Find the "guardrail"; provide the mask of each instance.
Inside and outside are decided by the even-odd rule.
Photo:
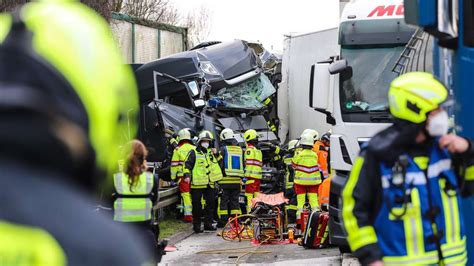
[[[178,187],[171,187],[173,188],[160,189],[158,196],[157,204],[153,207],[154,211],[171,205],[179,201],[180,200],[179,189]]]

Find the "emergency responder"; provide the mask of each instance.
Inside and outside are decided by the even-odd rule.
[[[151,221],[152,217],[152,208],[157,199],[158,185],[158,180],[152,173],[146,172],[146,159],[148,155],[148,151],[142,142],[134,139],[132,142],[128,143],[124,149],[124,161],[127,162],[123,170],[114,175],[114,186],[115,190],[113,207],[114,209],[114,220],[120,222],[125,222],[129,225],[132,225],[139,230],[145,235],[150,246],[156,245],[156,238],[154,234]]]
[[[258,135],[256,131],[251,129],[244,132],[244,139],[246,143],[246,149],[244,159],[245,164],[245,168],[244,175],[246,179],[245,186],[245,195],[247,199],[247,213],[251,213],[250,212],[252,205],[252,199],[258,196],[260,192],[260,186],[262,177],[262,173],[263,159],[262,152],[257,148],[258,144]]]
[[[395,122],[392,126],[374,136],[355,162],[351,173],[343,192],[343,207],[342,214],[344,226],[348,236],[347,240],[354,254],[363,265],[401,264],[408,265],[464,265],[466,261],[466,239],[460,202],[460,194],[469,193],[474,179],[473,170],[473,145],[463,138],[445,134],[448,130],[448,116],[443,107],[448,104],[448,90],[429,73],[413,72],[401,76],[392,81],[389,93],[389,107]],[[454,169],[463,169],[457,175]]]
[[[331,134],[332,133],[328,132],[321,136],[321,139],[316,141],[313,147],[313,151],[315,151],[318,155],[318,162],[320,169],[321,172],[323,176],[323,179],[327,179],[329,177],[330,171],[329,154],[330,142],[330,138]]]
[[[294,170],[294,189],[297,196],[297,210],[296,217],[298,225],[301,225],[301,213],[303,210],[307,195],[309,204],[310,204],[312,211],[319,211],[318,196],[317,194],[318,190],[318,185],[322,182],[318,164],[318,158],[316,153],[312,150],[314,143],[314,135],[310,134],[303,134],[299,140],[299,144],[303,150],[294,155],[292,162],[292,166]]]
[[[192,201],[190,191],[190,183],[184,180],[184,162],[188,154],[191,150],[195,149],[195,147],[191,140],[192,136],[191,132],[189,128],[185,128],[178,131],[178,147],[174,150],[173,155],[171,161],[171,179],[178,183],[181,196],[182,203],[183,209],[183,222],[193,222],[192,207]]]
[[[199,133],[198,143],[196,149],[191,149],[185,161],[184,173],[185,181],[191,184],[192,205],[193,223],[193,229],[195,233],[202,233],[201,220],[203,209],[201,198],[204,198],[205,202],[204,215],[204,230],[209,231],[215,231],[216,229],[213,223],[213,216],[215,208],[215,195],[214,190],[216,182],[222,180],[222,172],[217,159],[211,146],[211,143],[214,139],[212,133],[206,130]]]
[[[318,141],[319,137],[319,132],[317,130],[311,129],[305,129],[300,136],[299,140],[304,135],[310,135],[313,139],[313,145]],[[298,153],[303,150],[303,147],[300,145],[298,143],[295,152],[296,153]]]
[[[294,189],[294,170],[292,166],[292,161],[295,154],[295,151],[298,140],[291,140],[288,144],[288,151],[285,155],[283,160],[286,166],[285,183],[285,196],[289,201],[286,207],[288,218],[288,223],[293,224],[296,222],[297,202],[296,195]]]
[[[244,176],[243,151],[234,137],[234,133],[232,129],[226,128],[220,132],[221,147],[220,150],[220,165],[223,175],[223,179],[218,182],[219,185],[222,190],[218,212],[219,218],[218,227],[224,227],[229,218],[229,215],[234,216],[241,214],[239,202],[239,198],[241,190],[241,184],[243,176]]]
[[[0,15],[0,147],[0,185],[2,189],[0,204],[0,265],[141,265],[151,256],[135,232],[105,216],[93,211],[94,202],[91,196],[105,179],[106,172],[112,173],[118,163],[118,147],[129,141],[122,136],[127,135],[127,118],[128,114],[132,133],[136,128],[138,105],[138,96],[131,69],[124,65],[108,24],[92,10],[77,1],[43,1],[30,2],[14,13]]]

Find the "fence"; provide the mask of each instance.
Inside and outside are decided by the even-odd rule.
[[[110,22],[113,33],[122,52],[123,56],[128,64],[135,63],[144,63],[155,60],[159,58],[187,50],[187,28],[179,27],[140,19],[119,13],[113,13],[111,22]]]

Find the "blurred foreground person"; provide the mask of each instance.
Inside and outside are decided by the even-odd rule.
[[[133,140],[125,146],[125,159],[126,165],[124,170],[114,175],[115,200],[113,205],[114,209],[114,220],[134,226],[138,230],[151,252],[158,254],[156,245],[157,239],[153,231],[152,216],[152,207],[156,204],[158,188],[158,179],[151,173],[146,171],[146,160],[148,152],[145,146],[141,141]]]
[[[466,240],[460,196],[472,194],[474,175],[474,155],[472,143],[461,137],[446,135],[448,131],[448,115],[444,109],[449,103],[447,89],[430,74],[414,72],[403,75],[394,80],[389,91],[389,104],[391,113],[395,119],[392,126],[373,137],[367,147],[363,148],[360,155],[355,162],[351,173],[343,192],[343,208],[342,215],[348,242],[353,253],[363,265],[435,265],[463,265],[467,263]]]
[[[95,205],[92,195],[109,171],[116,165],[118,149],[127,140],[123,138],[127,129],[127,113],[131,116],[130,121],[135,121],[138,104],[136,89],[131,70],[124,66],[107,23],[93,11],[79,2],[54,0],[28,3],[17,12],[0,15],[0,185],[0,265],[139,265],[151,258],[141,242],[132,232],[93,210]]]

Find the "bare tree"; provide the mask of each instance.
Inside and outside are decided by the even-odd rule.
[[[111,16],[111,5],[108,0],[84,0],[80,1],[92,8],[107,20],[109,20]],[[20,6],[26,3],[32,1],[30,0],[0,0],[0,12],[7,12],[11,11]],[[112,1],[116,1],[118,0],[114,0]]]
[[[117,12],[121,12],[137,18],[143,19],[151,21],[164,23],[171,24],[176,24],[180,19],[179,13],[177,9],[167,0],[110,0],[113,11]]]
[[[190,48],[204,41],[209,36],[211,28],[212,21],[211,20],[211,13],[209,9],[205,6],[201,6],[200,8],[188,14],[184,23],[184,26],[188,28],[188,41],[190,44]]]

